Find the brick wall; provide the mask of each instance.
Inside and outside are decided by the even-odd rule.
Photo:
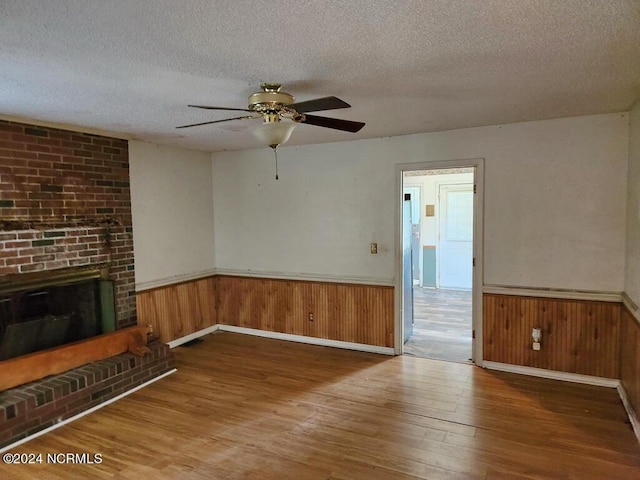
[[[94,264],[108,264],[110,278],[115,281],[118,328],[136,324],[132,226],[129,181],[128,142],[120,139],[0,120],[0,276]]]

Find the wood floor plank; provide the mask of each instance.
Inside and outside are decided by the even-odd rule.
[[[16,453],[102,453],[103,463],[91,465],[0,465],[0,478],[77,479],[132,479],[319,480],[524,479],[640,479],[640,450],[615,390],[483,370],[478,367],[405,356],[390,357],[219,332],[192,346],[174,348],[178,372],[100,410],[12,450]]]
[[[413,356],[457,362],[470,363],[472,351],[472,292],[455,290],[422,288],[414,285],[413,292],[413,307],[414,319],[413,332],[410,338],[404,345],[404,353]]]

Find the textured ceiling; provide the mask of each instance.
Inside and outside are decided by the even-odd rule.
[[[628,110],[640,95],[640,0],[436,0],[432,1],[348,0],[241,0],[219,1],[189,0],[1,0],[0,5],[0,116],[80,126],[160,143],[217,151],[260,147],[250,131],[256,120],[244,120],[175,131],[174,126],[237,116],[237,112],[206,111],[187,108],[186,104],[204,104],[246,108],[247,98],[264,81],[280,82],[299,102],[332,94],[350,103],[354,108],[317,114],[361,121],[367,124],[357,135],[306,125],[297,126],[289,145],[389,136],[522,121]]]

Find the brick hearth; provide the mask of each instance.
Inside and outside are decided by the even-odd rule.
[[[40,381],[23,385],[0,393],[0,447],[13,443],[102,403],[173,369],[171,355],[168,346],[156,339],[147,343],[151,353],[141,357],[126,353],[68,371],[59,375],[54,375]]]

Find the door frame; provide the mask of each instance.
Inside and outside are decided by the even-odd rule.
[[[395,197],[395,247],[394,312],[394,353],[400,356],[403,352],[402,296],[402,241],[403,173],[406,171],[448,169],[455,168],[474,167],[474,183],[476,190],[474,199],[473,254],[475,261],[472,283],[472,327],[475,332],[475,338],[472,344],[472,361],[479,366],[483,366],[483,347],[482,286],[484,282],[483,264],[484,198],[484,158],[442,160],[400,164],[395,165],[396,174]]]
[[[466,183],[453,180],[443,180],[435,182],[436,195],[435,206],[435,210],[437,218],[436,223],[436,289],[440,288],[440,276],[441,260],[440,256],[441,252],[441,226],[440,221],[442,218],[442,214],[441,209],[442,207],[440,195],[440,187],[444,185],[448,186],[455,185],[473,185],[476,178],[472,178],[471,183]],[[474,230],[473,234],[475,234]],[[475,197],[474,202],[475,204]]]

